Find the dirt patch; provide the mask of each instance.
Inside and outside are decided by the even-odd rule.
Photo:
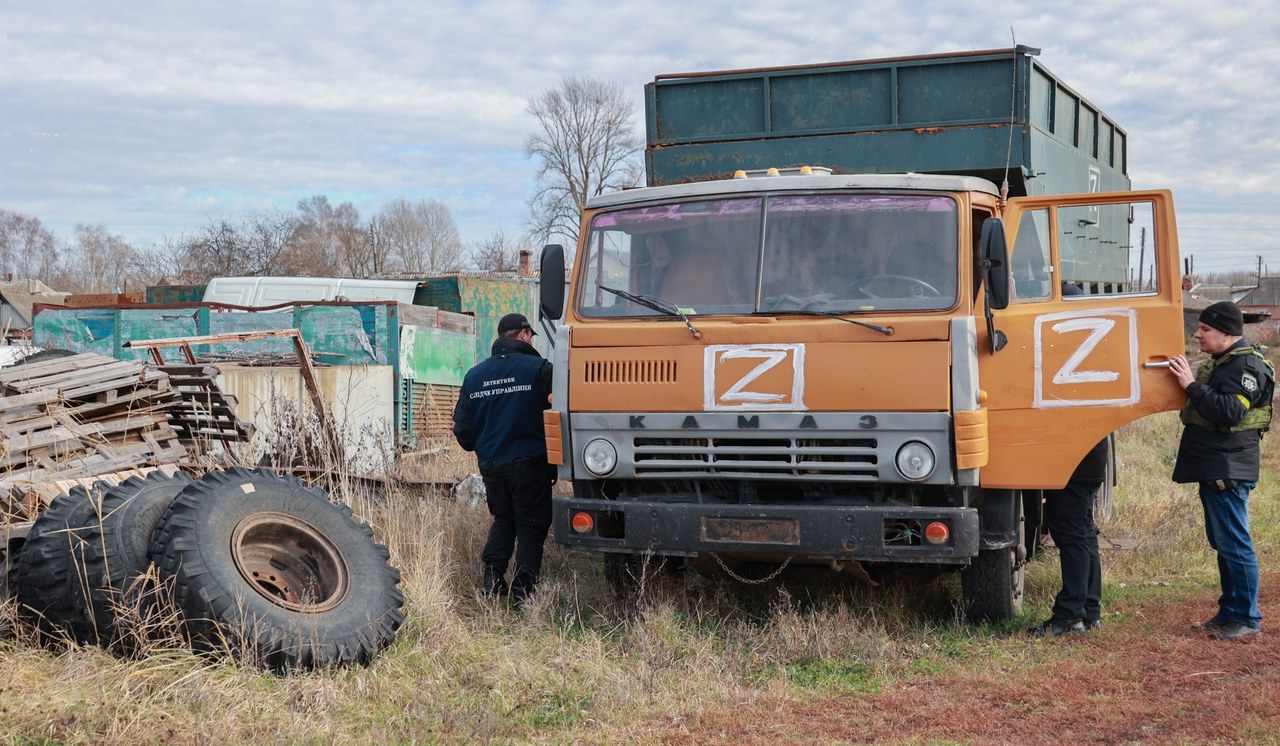
[[[1216,592],[1196,591],[1183,599],[1112,605],[1124,620],[1083,638],[1030,641],[1015,636],[1008,645],[1066,646],[1044,666],[950,673],[911,679],[871,696],[782,703],[769,712],[747,709],[705,714],[668,735],[667,742],[758,744],[927,742],[998,743],[1139,743],[1280,742],[1280,622],[1280,572],[1264,578],[1262,608],[1271,625],[1261,638],[1244,642],[1214,642],[1190,626],[1210,616],[1216,608]]]

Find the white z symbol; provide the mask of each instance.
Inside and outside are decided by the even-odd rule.
[[[805,346],[801,344],[767,344],[763,345],[718,345],[705,347],[704,360],[704,410],[709,411],[742,410],[774,410],[803,411],[804,371]],[[731,380],[726,367],[726,362],[735,360],[760,360],[759,364],[734,381],[723,394],[716,395],[721,385],[717,382],[727,383]],[[751,390],[761,377],[780,366],[784,369],[770,374],[771,383],[762,390]],[[778,373],[785,373],[789,364],[790,380],[779,379]]]
[[[759,358],[763,361],[727,390],[719,399],[728,402],[761,402],[778,401],[784,398],[784,394],[746,391],[742,389],[787,358],[787,352],[783,350],[769,351],[747,349],[749,350],[728,350],[721,356],[721,360],[745,358]]]
[[[1056,384],[1108,382],[1118,379],[1119,373],[1114,371],[1076,370],[1115,326],[1115,320],[1094,317],[1062,321],[1052,326],[1053,331],[1060,334],[1090,329],[1090,334],[1051,379]]]

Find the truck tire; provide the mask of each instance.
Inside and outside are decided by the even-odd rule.
[[[969,566],[961,573],[961,585],[966,615],[970,622],[1001,621],[1015,617],[1022,611],[1026,558],[1026,529],[1021,499],[1018,503],[1018,538],[1011,546],[1000,549],[980,551]]]
[[[143,582],[151,565],[148,554],[156,526],[177,494],[191,482],[191,478],[181,471],[170,477],[157,471],[142,477],[132,477],[106,490],[102,498],[100,519],[90,521],[85,532],[84,564],[88,581],[88,604],[96,641],[124,652],[134,651],[145,641],[151,620],[158,612],[155,602],[155,585]]]
[[[197,651],[228,652],[240,659],[279,670],[314,669],[368,663],[393,640],[404,618],[399,572],[389,564],[389,550],[374,541],[371,527],[356,521],[347,506],[331,502],[324,492],[264,469],[235,468],[210,474],[186,486],[170,505],[155,534],[150,554],[162,577],[173,583],[173,599],[183,614],[185,634]]]
[[[88,586],[84,562],[87,526],[97,518],[99,507],[99,490],[96,484],[93,488],[77,487],[53,500],[37,517],[11,573],[11,590],[17,601],[19,617],[33,626],[41,642],[46,644],[67,640],[85,642],[94,638],[93,624],[88,612],[87,594]]]

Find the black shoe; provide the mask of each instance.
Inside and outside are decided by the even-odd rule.
[[[1031,637],[1055,637],[1067,634],[1085,634],[1087,630],[1083,620],[1063,621],[1051,619],[1041,624],[1030,628],[1026,632]]]
[[[1089,620],[1085,620],[1084,622],[1085,632],[1101,631],[1103,625],[1101,619],[1093,619]]]
[[[1207,632],[1214,632],[1223,629],[1228,623],[1220,615],[1215,616],[1203,622],[1197,623],[1192,625],[1193,629],[1201,630]]]
[[[1227,622],[1209,634],[1209,638],[1213,640],[1241,640],[1251,638],[1260,637],[1262,633],[1260,628],[1252,627],[1232,622]]]
[[[494,567],[486,567],[484,571],[483,582],[483,589],[486,594],[496,596],[507,596],[510,592],[510,588],[505,578],[505,572],[502,568]]]
[[[511,596],[514,607],[518,610],[522,610],[527,599],[533,595],[538,582],[538,575],[525,570],[517,569],[511,587]]]

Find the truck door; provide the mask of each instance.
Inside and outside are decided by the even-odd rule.
[[[1056,488],[1063,485],[1085,452],[1107,434],[1144,415],[1182,407],[1184,395],[1167,368],[1168,360],[1185,349],[1176,224],[1170,192],[1152,191],[1017,198],[1010,200],[1003,217],[1009,249],[1011,300],[1007,309],[994,311],[994,327],[1008,336],[1007,346],[993,354],[982,330],[979,361],[980,386],[987,396],[990,455],[979,476],[982,486],[997,488]]]

